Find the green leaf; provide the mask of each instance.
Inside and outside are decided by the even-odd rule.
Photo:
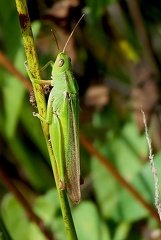
[[[129,221],[133,222],[143,218],[149,215],[149,212],[136,199],[130,195],[127,191],[123,190],[120,194],[120,200],[117,211],[116,215],[114,214],[117,220],[122,220]],[[148,161],[143,168],[140,171],[137,176],[133,179],[132,184],[134,187],[141,195],[144,199],[153,205],[154,205],[155,200],[154,187],[154,182],[153,175],[151,171],[150,163]],[[161,164],[160,160],[161,156],[161,153],[158,153],[155,157],[154,159],[159,179],[160,181],[161,177]],[[160,187],[160,192],[161,190],[161,185]]]
[[[93,185],[97,201],[99,205],[101,212],[102,215],[106,218],[112,215],[115,208],[117,204],[119,195],[118,189],[118,185],[116,180],[110,175],[112,174],[108,172],[101,163],[99,163],[97,159],[93,158],[92,157],[91,167],[93,183]],[[101,149],[99,146],[99,150],[101,151]]]
[[[111,132],[112,131],[107,132],[107,140],[103,141],[97,141],[95,145],[96,147],[118,171],[127,181],[131,182],[141,169],[143,165],[140,159],[140,157],[147,153],[147,146],[145,137],[138,134],[136,127],[133,121],[125,124],[121,131],[116,134]],[[127,202],[131,201],[132,196],[128,192],[129,199],[125,199],[124,195],[120,195],[121,188],[119,183],[105,167],[94,158],[92,158],[91,168],[93,180],[93,185],[97,201],[101,210],[102,215],[106,218],[112,217],[119,201],[126,202],[124,207],[127,208]],[[129,216],[128,220],[134,217],[130,215],[132,214],[131,209],[128,212]],[[120,213],[120,219],[123,217]],[[139,207],[138,211],[141,209]]]
[[[29,221],[25,212],[17,201],[11,194],[7,194],[3,199],[1,206],[1,211],[3,219],[8,230],[14,240],[28,240],[37,239],[44,240],[44,237],[40,231],[35,224]],[[109,230],[107,226],[101,218],[95,205],[89,202],[82,202],[78,206],[72,209],[73,215],[74,220],[79,240],[98,240],[111,240]],[[58,198],[56,189],[51,189],[46,194],[39,197],[36,200],[33,207],[35,212],[44,222],[48,226],[53,230],[56,239],[63,240],[67,238],[66,235]]]
[[[0,240],[12,240],[7,230],[1,217],[0,218]]]
[[[130,224],[127,222],[123,222],[119,224],[116,229],[114,235],[113,240],[126,240],[128,236],[130,228],[131,228],[131,224]]]
[[[53,217],[57,215],[58,210],[60,209],[60,205],[57,191],[55,190],[57,189],[52,189],[47,192],[46,193],[46,194],[39,197],[38,197],[35,201],[34,209],[36,214],[41,218],[42,218],[47,225],[51,224],[53,221]]]
[[[22,110],[23,101],[24,97],[25,91],[22,85],[16,78],[12,76],[8,73],[6,73],[4,78],[5,82],[6,82],[4,87],[3,88],[4,105],[5,111],[5,128],[4,130],[7,137],[7,138],[11,139],[14,136],[15,132],[18,122],[20,113]]]
[[[9,194],[7,195],[6,195],[2,202],[1,209],[3,220],[13,240],[34,240],[32,239],[46,240],[46,239],[35,224],[31,222],[27,219],[27,216],[24,210],[14,197],[10,194]]]
[[[3,73],[4,80],[4,84],[2,90],[3,94],[3,98],[5,113],[5,130],[7,137],[11,139],[14,136],[17,124],[18,124],[19,115],[22,110],[22,106],[24,98],[25,90],[22,84],[17,78],[6,71],[4,69],[4,75]],[[4,42],[5,46],[6,54],[7,56],[13,64],[22,74],[25,73],[24,63],[25,59],[24,49],[22,44],[21,41],[21,36],[16,9],[9,8],[11,14],[7,14],[6,21],[4,21],[3,30],[4,37],[6,41]],[[10,24],[12,21],[12,29]],[[12,5],[12,1],[10,1],[11,3]],[[11,29],[8,31],[6,30]]]
[[[15,155],[16,159],[23,170],[29,182],[33,187],[33,188],[41,190],[45,190],[49,187],[51,187],[54,181],[53,180],[52,172],[50,171],[42,160],[42,157],[37,153],[32,151],[27,145],[22,138],[21,138],[17,135],[16,137],[11,140],[13,141],[8,141],[9,147]]]
[[[148,149],[146,139],[144,135],[139,135],[136,125],[132,120],[131,122],[127,122],[122,129],[122,130],[111,143],[110,143],[113,154],[114,163],[116,164],[117,168],[121,174],[125,179],[129,181],[133,179],[133,178],[140,170],[143,165],[141,157],[143,160],[146,155],[147,157]]]
[[[101,219],[95,205],[89,202],[84,202],[82,201],[78,206],[73,208],[72,210],[74,222],[76,227],[76,231],[78,235],[78,239],[81,240],[91,239],[93,240],[97,239],[102,240],[111,240],[108,228],[105,224]],[[49,190],[45,195],[38,198],[35,202],[35,206],[34,208],[36,212],[40,217],[44,219],[44,220],[47,225],[51,224],[55,234],[56,235],[58,239],[62,240],[66,239],[66,233],[64,227],[62,216],[60,210],[59,202],[58,197],[56,190]]]
[[[103,221],[100,216],[94,204],[90,202],[84,202],[82,201],[78,207],[73,211],[73,216],[76,228],[76,231],[78,235],[78,239],[81,240],[98,240],[96,239],[103,240],[111,240],[108,228]]]

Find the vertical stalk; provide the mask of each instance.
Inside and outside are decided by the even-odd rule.
[[[31,27],[26,1],[27,0],[15,0],[19,18],[22,33],[23,41],[27,59],[28,66],[30,70],[30,71],[35,78],[40,79],[39,66],[38,64],[36,51],[32,32]],[[70,209],[69,204],[67,197],[66,192],[60,189],[59,188],[56,162],[53,154],[53,150],[51,144],[49,140],[50,137],[48,125],[44,122],[41,121],[41,123],[45,138],[51,162],[54,175],[57,189],[59,197],[63,218],[66,230],[68,240],[77,240],[77,237]],[[42,87],[38,84],[33,83],[33,87],[35,96],[37,104],[39,114],[43,117],[45,118],[46,116],[46,104],[44,94]]]

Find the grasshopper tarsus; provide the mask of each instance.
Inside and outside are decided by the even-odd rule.
[[[33,116],[36,117],[38,117],[39,114],[35,112],[33,112]]]
[[[66,188],[66,184],[61,180],[63,179],[59,179],[59,187],[61,190],[65,190]]]
[[[24,63],[25,67],[28,69],[27,59]]]

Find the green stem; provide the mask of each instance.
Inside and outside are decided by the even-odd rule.
[[[15,0],[20,22],[22,33],[23,41],[27,59],[28,66],[30,70],[30,71],[35,78],[40,79],[39,68],[35,46],[33,38],[29,16],[27,7],[26,0]],[[56,162],[54,158],[53,151],[51,144],[49,140],[49,131],[48,124],[45,124],[47,123],[41,121],[41,123],[45,138],[50,158],[52,164],[52,168],[54,173],[55,180],[58,193],[64,222],[67,234],[67,236],[68,240],[76,240],[78,239],[76,233],[70,209],[69,204],[67,197],[66,192],[59,189],[58,182],[58,178],[57,171]],[[38,84],[33,84],[33,87],[36,100],[39,114],[43,117],[45,118],[46,116],[46,104],[42,87]]]

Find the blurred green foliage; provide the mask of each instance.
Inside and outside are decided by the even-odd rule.
[[[61,22],[58,17],[57,24],[49,20],[54,12],[54,7],[51,16],[41,17],[36,18],[36,13],[30,12],[35,39],[38,52],[39,60],[41,66],[57,54],[56,49],[53,54],[53,38],[49,37],[51,28],[58,32],[63,27],[62,22],[66,21],[71,30],[78,18],[75,13],[85,12],[86,14],[80,25],[79,33],[75,32],[76,48],[70,52],[77,56],[77,61],[72,65],[80,87],[81,103],[81,115],[80,126],[81,130],[93,143],[96,148],[142,196],[154,206],[154,182],[148,159],[148,148],[145,135],[140,133],[132,105],[131,92],[136,83],[131,69],[144,60],[148,64],[152,63],[145,54],[146,51],[137,36],[137,29],[133,22],[126,1],[107,0],[101,1],[97,0],[91,1],[87,0],[82,3],[77,2],[77,6],[71,9]],[[65,233],[53,176],[44,139],[39,120],[32,115],[33,109],[29,102],[29,94],[19,79],[0,65],[0,162],[1,167],[20,190],[25,197],[30,200],[35,213],[42,218],[46,225],[50,226],[56,239],[66,239]],[[76,207],[71,206],[79,240],[105,240],[148,239],[150,235],[159,225],[148,212],[118,181],[97,159],[92,156],[81,146],[81,164],[82,174],[85,179],[85,183],[82,187],[82,202]],[[0,42],[1,50],[12,63],[23,75],[27,76],[24,68],[25,55],[15,3],[13,0],[1,1],[0,2]],[[5,226],[13,240],[45,239],[42,232],[27,218],[27,214],[19,202],[4,186],[2,181],[0,190],[1,204],[1,217]],[[157,3],[142,1],[138,1],[147,34],[150,38],[151,45],[157,70],[157,79],[159,83],[160,77],[159,69],[161,57],[161,12]],[[85,104],[86,92],[91,84],[103,84],[107,90],[108,100],[99,110],[96,105],[89,106]],[[159,178],[161,178],[160,148],[155,151],[155,162]],[[4,240],[10,239],[0,224],[0,238]],[[44,79],[50,78],[50,68],[48,72],[42,73]],[[38,2],[34,12],[43,6]],[[41,42],[43,36],[46,41],[50,38],[49,43]],[[149,233],[148,237],[144,235],[145,230]],[[115,87],[109,82],[112,78]],[[155,111],[156,104],[150,111]],[[52,5],[51,6],[45,7],[48,11]],[[141,108],[140,102],[137,109]],[[28,1],[29,6],[32,1]]]

